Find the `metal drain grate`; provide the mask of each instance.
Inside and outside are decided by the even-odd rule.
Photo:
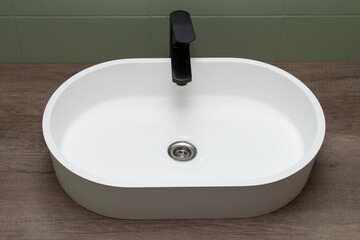
[[[190,143],[183,141],[178,141],[180,142],[176,142],[170,145],[168,149],[168,152],[171,158],[178,161],[188,161],[193,159],[194,158],[195,158],[197,151],[195,147],[195,146]]]

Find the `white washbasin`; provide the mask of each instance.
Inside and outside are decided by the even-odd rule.
[[[291,201],[303,188],[309,176],[315,157],[321,146],[325,133],[325,118],[319,102],[310,90],[294,76],[274,66],[253,60],[229,58],[200,58],[192,60],[193,81],[183,88],[172,83],[170,59],[130,59],[110,61],[90,67],[73,76],[58,88],[47,104],[43,118],[43,132],[59,182],[72,199],[91,211],[110,217],[136,219],[186,218],[231,218],[257,216],[276,210]],[[197,156],[189,161],[176,161],[168,155],[168,147],[176,141],[185,141],[193,144],[197,150]]]

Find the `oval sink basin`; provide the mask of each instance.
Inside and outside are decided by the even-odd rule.
[[[95,65],[76,74],[61,85],[50,98],[43,115],[43,132],[59,182],[68,195],[82,206],[99,214],[116,218],[139,219],[213,218],[232,218],[256,216],[271,212],[283,206],[293,199],[303,188],[310,174],[315,157],[321,147],[325,133],[325,118],[318,100],[304,84],[292,75],[274,66],[253,60],[229,58],[200,58],[191,60],[193,81],[183,88],[172,83],[170,59],[133,59],[117,60]],[[171,145],[177,142],[184,142],[189,145]]]

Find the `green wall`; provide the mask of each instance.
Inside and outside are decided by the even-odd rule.
[[[114,59],[140,57],[168,57],[169,26],[168,16],[171,11],[179,9],[187,10],[191,14],[197,38],[191,46],[192,57],[241,57],[269,61],[315,61],[338,60],[360,60],[360,0],[0,0],[0,63],[52,63],[75,62],[99,62]]]

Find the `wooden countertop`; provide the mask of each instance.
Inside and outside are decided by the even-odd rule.
[[[325,112],[327,128],[325,141],[316,161],[307,185],[297,198],[286,206],[270,214],[258,217],[245,219],[183,220],[123,220],[107,218],[93,213],[81,207],[68,197],[57,181],[42,135],[41,124],[42,114],[47,101],[56,88],[73,74],[92,64],[6,64],[0,65],[0,239],[116,239],[249,239],[325,239],[360,239],[360,62],[326,62],[282,63],[278,62],[273,64],[293,74],[305,83],[318,98]]]

